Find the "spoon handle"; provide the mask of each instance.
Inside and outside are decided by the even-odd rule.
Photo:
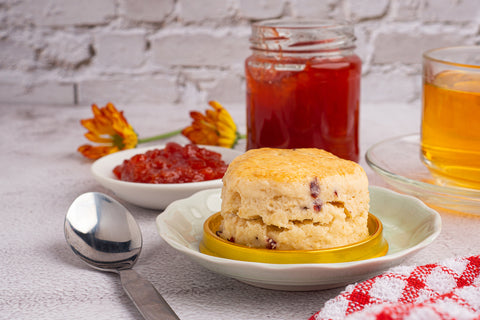
[[[142,277],[142,276],[132,269],[119,270],[122,285],[124,289],[144,318],[148,320],[155,320],[159,319],[166,320],[178,320],[179,318],[160,294],[150,282]]]

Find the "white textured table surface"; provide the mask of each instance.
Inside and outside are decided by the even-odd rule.
[[[112,194],[96,183],[90,174],[90,162],[76,152],[77,146],[86,142],[79,119],[92,117],[89,106],[22,106],[0,105],[0,202],[1,206],[0,221],[0,319],[141,319],[140,315],[124,292],[117,275],[93,270],[78,259],[66,245],[63,232],[64,216],[71,202],[83,192],[98,191]],[[325,301],[337,295],[343,288],[310,292],[286,292],[261,289],[215,274],[192,262],[168,246],[157,234],[154,220],[160,212],[142,209],[124,202],[139,222],[144,238],[144,248],[135,269],[152,282],[182,319],[307,319],[322,307]],[[404,264],[425,264],[454,256],[480,253],[480,217],[442,212],[443,228],[441,235],[429,248],[408,259]],[[362,109],[361,144],[362,156],[370,145],[386,138],[418,131],[420,114],[419,107],[414,105],[363,105]],[[188,107],[169,106],[117,107],[125,111],[127,118],[141,136],[153,135],[186,126],[189,122]],[[229,109],[241,128],[244,123],[244,111],[240,105]],[[382,185],[381,179],[373,174],[362,159],[362,164],[369,175],[371,184]]]

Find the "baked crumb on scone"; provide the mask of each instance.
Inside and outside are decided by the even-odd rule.
[[[218,234],[223,238],[236,243],[258,248],[265,248],[283,250],[308,250],[328,248],[350,244],[362,240],[368,236],[367,224],[369,204],[368,179],[362,167],[353,161],[341,159],[326,151],[312,148],[288,149],[261,148],[250,150],[236,158],[229,166],[223,180],[221,213],[223,221]]]

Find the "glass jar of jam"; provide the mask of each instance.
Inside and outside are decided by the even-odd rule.
[[[291,148],[314,147],[324,149],[342,158],[359,161],[359,148],[358,144],[361,59],[354,53],[355,43],[353,25],[344,21],[269,20],[256,23],[252,26],[251,46],[252,54],[245,60],[245,70],[247,90],[247,149],[266,147],[279,148]]]

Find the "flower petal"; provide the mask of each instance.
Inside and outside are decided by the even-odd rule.
[[[112,103],[107,103],[106,107],[100,108],[95,104],[91,106],[94,117],[89,119],[82,119],[79,123],[89,131],[84,135],[90,141],[103,144],[99,146],[85,145],[79,147],[78,151],[88,158],[95,159],[100,157],[120,150],[134,148],[138,142],[138,137],[131,125],[127,121],[122,112],[118,111]]]
[[[192,143],[212,145],[218,145],[231,148],[235,145],[238,136],[237,131],[237,127],[228,111],[219,103],[215,101],[209,101],[209,105],[214,109],[207,109],[204,115],[197,111],[191,111],[190,115],[193,120],[192,124],[183,130],[182,134],[189,139]]]

